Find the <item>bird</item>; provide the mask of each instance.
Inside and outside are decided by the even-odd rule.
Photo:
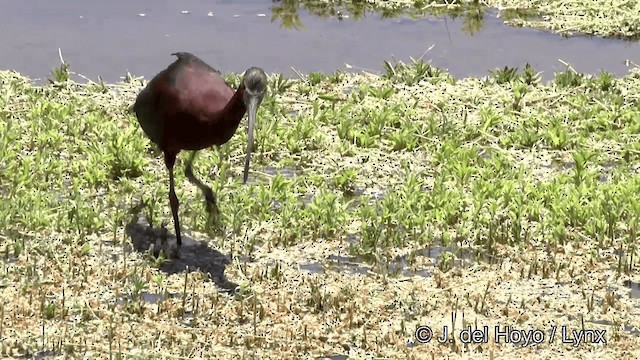
[[[131,108],[146,136],[163,152],[164,160],[169,176],[169,200],[173,218],[178,249],[182,244],[178,212],[179,202],[175,193],[173,168],[178,154],[183,150],[192,152],[185,166],[185,175],[190,182],[198,187],[205,197],[207,211],[211,216],[211,209],[218,211],[216,197],[212,189],[194,176],[192,165],[198,151],[215,145],[219,146],[228,142],[235,133],[244,115],[248,112],[248,141],[244,164],[243,185],[247,182],[257,111],[267,91],[268,81],[263,69],[256,67],[250,67],[245,71],[241,82],[235,92],[222,78],[221,73],[193,54],[186,52],[177,52],[170,55],[178,57],[173,63],[153,77],[137,96],[135,102]]]

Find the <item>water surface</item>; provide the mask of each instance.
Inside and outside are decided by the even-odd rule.
[[[566,69],[557,59],[567,61],[578,71],[592,73],[606,70],[620,76],[628,72],[627,59],[640,64],[640,44],[617,40],[583,37],[567,38],[533,29],[508,27],[493,13],[485,13],[483,27],[472,36],[464,32],[464,19],[430,17],[418,20],[408,18],[382,19],[380,15],[370,13],[360,20],[316,17],[300,9],[299,14],[305,29],[286,29],[280,26],[280,20],[271,21],[272,1],[189,0],[181,1],[135,0],[88,1],[84,0],[34,0],[28,1],[0,0],[2,11],[0,15],[0,69],[13,69],[35,78],[46,78],[53,67],[59,65],[58,48],[62,49],[63,58],[71,64],[71,70],[94,79],[100,75],[107,81],[117,80],[127,72],[149,78],[172,62],[171,52],[184,51],[192,52],[223,72],[240,72],[253,65],[263,67],[268,73],[279,72],[295,77],[294,68],[303,73],[314,71],[331,72],[335,70],[358,71],[362,69],[378,72],[383,71],[383,60],[393,58],[404,61],[420,57],[430,46],[435,45],[424,57],[434,65],[448,69],[456,77],[485,76],[491,68],[508,66],[521,68],[527,62],[543,73],[543,78],[548,79],[554,72]]]

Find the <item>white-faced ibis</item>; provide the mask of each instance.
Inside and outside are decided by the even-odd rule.
[[[193,176],[192,164],[197,151],[211,146],[224,144],[232,137],[245,113],[248,112],[248,142],[244,166],[244,183],[246,183],[252,148],[254,128],[257,110],[267,89],[267,77],[262,69],[253,67],[246,70],[241,83],[235,92],[226,84],[219,72],[194,55],[184,52],[173,53],[178,59],[154,77],[139,94],[132,108],[143,130],[149,139],[159,147],[164,154],[164,161],[169,173],[169,198],[175,229],[178,247],[182,246],[178,213],[179,203],[174,188],[173,169],[177,155],[182,150],[194,151],[185,166],[185,176],[204,193],[207,204],[207,211],[217,210],[216,199],[212,189]]]

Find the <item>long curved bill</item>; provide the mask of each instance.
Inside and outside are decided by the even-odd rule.
[[[254,128],[255,126],[257,110],[260,102],[260,98],[252,96],[249,100],[248,107],[248,141],[245,160],[244,168],[244,172],[243,183],[247,183],[246,182],[248,178],[248,173],[251,155],[252,149]]]

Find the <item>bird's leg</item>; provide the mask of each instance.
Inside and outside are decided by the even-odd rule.
[[[206,202],[206,210],[208,214],[207,223],[206,225],[208,229],[212,224],[213,226],[214,234],[221,231],[219,215],[220,215],[215,194],[210,187],[204,184],[198,179],[193,174],[192,164],[196,156],[197,151],[193,151],[185,166],[185,175],[189,181],[198,187],[204,195]]]
[[[198,179],[194,176],[193,172],[192,165],[197,153],[195,150],[191,155],[186,164],[185,169],[185,175],[190,182],[198,187],[202,192],[206,200],[206,208],[207,212],[211,214],[212,209],[215,214],[219,213],[217,205],[216,197],[214,193],[211,188],[203,183]]]
[[[175,162],[177,154],[164,152],[165,163],[169,173],[169,197],[172,214],[174,222],[175,229],[178,248],[181,246],[181,240],[180,227],[178,213],[179,204],[178,199],[175,192],[174,186],[174,182],[173,169]]]

